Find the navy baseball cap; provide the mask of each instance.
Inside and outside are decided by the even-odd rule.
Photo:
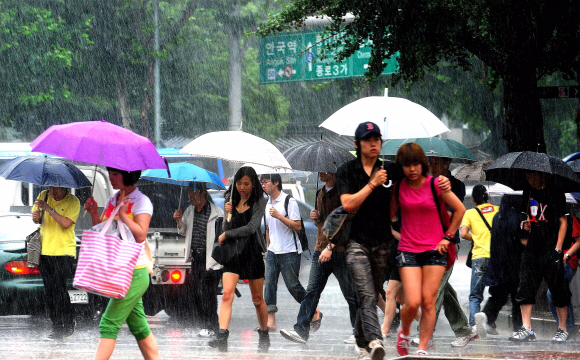
[[[366,137],[373,133],[376,133],[379,137],[383,137],[382,136],[380,129],[375,123],[371,122],[364,122],[359,124],[355,132],[355,140],[358,140]]]

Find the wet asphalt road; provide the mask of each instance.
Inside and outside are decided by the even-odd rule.
[[[331,277],[321,297],[320,308],[324,315],[320,330],[312,334],[306,346],[289,342],[276,333],[271,334],[272,345],[268,354],[259,354],[257,350],[258,336],[252,329],[258,325],[247,284],[238,286],[243,297],[235,299],[230,331],[229,353],[222,354],[206,346],[207,340],[196,336],[198,329],[189,322],[178,322],[162,312],[149,319],[153,332],[157,339],[161,359],[350,359],[356,359],[353,346],[344,344],[343,340],[352,333],[348,318],[348,309],[335,279]],[[91,359],[98,343],[98,324],[88,321],[80,322],[72,338],[59,342],[51,342],[43,340],[50,330],[50,322],[46,317],[14,316],[0,317],[0,359]],[[511,333],[506,323],[498,323],[500,335],[477,340],[462,348],[453,348],[448,344],[455,339],[446,319],[441,315],[434,338],[436,348],[429,351],[430,355],[439,358],[445,357],[476,358],[508,358],[517,359],[540,358],[568,358],[577,357],[580,351],[580,341],[569,342],[563,345],[552,345],[548,337],[540,338],[536,343],[518,344],[506,340]],[[280,309],[277,318],[278,327],[291,329],[295,321],[299,306],[290,295],[281,281],[279,286],[278,305]],[[141,359],[137,345],[125,326],[120,333],[112,359]],[[463,307],[467,309],[470,273],[463,263],[465,257],[460,257],[451,280],[458,294]],[[386,342],[387,358],[397,358],[393,337]],[[303,267],[301,277],[303,285],[307,285],[308,269]],[[382,320],[382,311],[378,315]]]

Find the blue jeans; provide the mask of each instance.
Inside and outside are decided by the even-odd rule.
[[[269,313],[274,313],[278,311],[277,306],[277,288],[279,276],[281,273],[287,288],[290,293],[298,303],[302,302],[306,295],[306,291],[300,283],[299,278],[301,255],[296,252],[278,254],[268,251],[266,257],[265,286],[264,293],[264,297]]]
[[[483,300],[483,296],[485,287],[484,281],[485,277],[488,267],[489,262],[489,258],[478,258],[472,260],[472,268],[471,283],[469,299],[469,309],[470,307],[469,323],[471,326],[475,325],[474,315],[480,311],[480,305]]]
[[[572,304],[570,303],[568,310],[566,322],[566,331],[570,333],[575,331],[575,323]],[[572,269],[568,263],[564,267],[565,278],[569,285],[577,270]],[[549,306],[552,313],[557,323],[559,321],[555,306],[553,305],[551,292],[548,289],[547,295]]]
[[[297,322],[294,326],[295,331],[302,337],[307,340],[309,336],[310,324],[319,302],[320,296],[326,285],[330,275],[334,274],[337,279],[343,295],[348,304],[351,324],[354,329],[357,307],[357,301],[355,292],[350,279],[346,263],[346,256],[345,252],[333,252],[329,261],[321,264],[318,262],[321,252],[316,250],[313,254],[308,286],[306,290],[306,295],[301,304],[297,318]]]

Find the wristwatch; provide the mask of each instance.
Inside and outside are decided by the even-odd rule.
[[[565,257],[570,258],[571,257],[569,253],[565,253],[564,256]]]
[[[56,211],[53,207],[50,211],[49,211],[50,216],[51,215]]]
[[[562,253],[562,249],[556,248],[555,247],[555,251],[560,254]]]
[[[332,252],[333,249],[332,248],[330,242],[326,247],[326,249]]]

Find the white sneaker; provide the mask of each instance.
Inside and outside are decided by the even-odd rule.
[[[414,347],[418,347],[420,341],[419,337],[412,338],[409,343],[411,344],[410,345]],[[430,338],[427,348],[430,349],[435,349],[435,345],[433,341],[433,338]]]
[[[488,324],[488,320],[487,315],[483,312],[479,312],[474,315],[474,317],[477,329],[477,332],[480,338],[486,338],[487,333],[488,334],[493,335],[499,335],[499,333],[495,328]]]
[[[476,329],[475,325],[471,328],[471,332],[468,336],[460,337],[459,337],[454,341],[451,344],[452,347],[462,347],[466,346],[469,342],[479,338],[479,336],[476,330]]]
[[[288,340],[298,343],[305,344],[307,343],[306,339],[305,339],[296,332],[297,331],[281,329],[280,332],[281,335]]]
[[[343,342],[346,344],[356,344],[356,340],[354,335],[350,335],[350,336],[344,339]]]
[[[210,337],[215,335],[215,332],[211,330],[206,329],[202,329],[198,334],[199,337]]]

